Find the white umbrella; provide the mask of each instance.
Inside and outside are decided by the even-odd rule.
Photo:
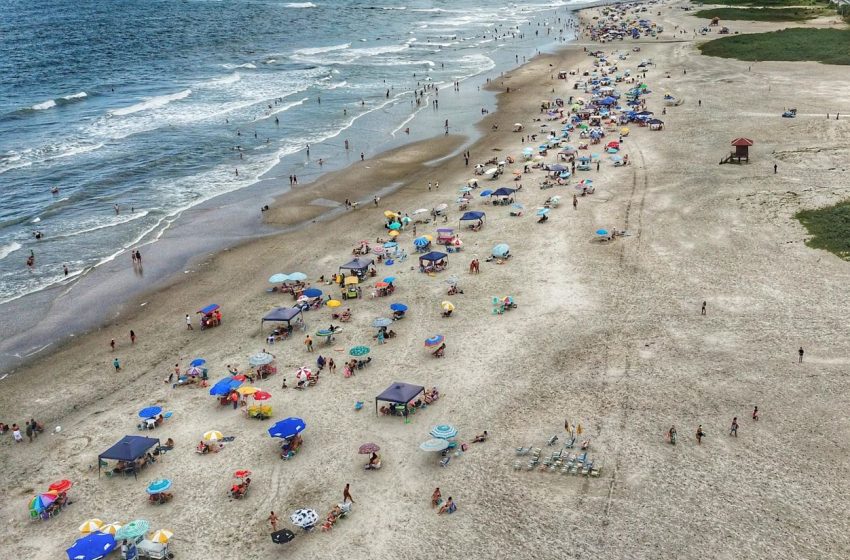
[[[260,352],[249,357],[249,364],[255,367],[269,364],[273,362],[275,358],[270,354],[264,352]]]
[[[428,210],[424,208],[421,208],[414,211],[413,211],[411,215],[416,215],[429,212],[428,211]]]
[[[313,509],[299,509],[289,516],[291,521],[296,527],[306,528],[314,526],[318,520],[318,515]]]

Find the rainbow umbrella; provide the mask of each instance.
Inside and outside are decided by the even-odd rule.
[[[425,347],[432,347],[440,345],[446,338],[442,335],[438,334],[431,337],[425,340]]]
[[[37,495],[33,498],[29,504],[29,509],[38,513],[42,512],[51,504],[57,499],[57,495],[52,493],[45,493]]]

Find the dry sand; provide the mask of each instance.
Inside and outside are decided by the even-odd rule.
[[[643,41],[626,66],[652,57],[650,108],[660,112],[664,90],[686,100],[666,113],[663,133],[635,127],[623,146],[634,165],[589,172],[599,190],[570,208],[571,188],[537,190],[540,174],[523,177],[524,218],[473,199],[489,216],[483,231],[463,234],[464,251],[449,261],[464,290],[452,319],[439,318],[446,284],[403,265],[378,268],[399,278],[396,297],[352,302],[355,317],[332,347],[371,343],[369,323],[395,300],[410,304],[409,317],[393,327],[401,336],[373,349],[374,364],[351,379],[327,374],[309,391],[280,390],[280,375],[257,385],[272,392],[276,418],[299,416],[307,421],[302,453],[283,463],[263,423],[247,420],[196,388],[171,389],[162,382],[174,362],[206,357],[214,379],[265,345],[258,317],[284,299],[264,293],[269,274],[300,269],[313,278],[336,271],[357,241],[382,235],[381,214],[385,209],[411,210],[453,200],[456,188],[470,176],[459,156],[430,167],[421,163],[457,147],[459,138],[407,147],[330,176],[272,210],[270,221],[291,225],[318,199],[370,198],[375,189],[404,181],[398,192],[306,228],[199,259],[188,281],[175,281],[130,314],[3,381],[0,420],[21,422],[33,415],[63,432],[16,446],[2,438],[1,558],[60,558],[86,517],[125,521],[140,517],[174,531],[173,549],[179,558],[335,558],[450,558],[847,558],[850,544],[843,520],[848,508],[848,354],[844,300],[850,267],[830,254],[809,249],[793,212],[845,199],[850,118],[826,121],[825,113],[850,112],[847,68],[809,63],[751,63],[701,57],[688,37],[682,42]],[[473,162],[521,150],[519,135],[507,131],[515,121],[533,128],[540,99],[575,93],[548,75],[555,69],[590,66],[579,45],[554,56],[542,56],[505,77],[498,111],[482,122],[483,139],[472,147]],[[135,429],[137,409],[156,402],[175,415],[156,435],[175,438],[178,447],[136,480],[96,478],[96,454]],[[564,418],[582,423],[604,468],[599,479],[513,470],[515,446],[544,447],[547,436],[563,433]],[[283,546],[271,544],[265,519],[272,509],[284,520],[297,507],[313,507],[322,515],[341,499],[344,483],[351,482],[355,511],[330,533],[314,532]],[[444,398],[406,423],[373,414],[372,398],[394,379],[439,386]],[[454,423],[465,441],[486,428],[493,437],[443,468],[416,447],[439,421]],[[49,522],[28,522],[26,506],[33,493],[62,476],[74,480],[73,505]],[[225,325],[215,330],[186,332],[182,315],[212,300],[223,305]],[[285,376],[315,359],[297,339],[273,347]],[[482,262],[481,275],[469,276],[465,266],[500,241],[509,243],[515,256],[505,265]],[[197,456],[193,444],[210,428],[238,437],[221,454]],[[755,139],[750,165],[716,165],[736,135]],[[148,506],[143,487],[159,476],[174,479],[175,500],[166,506]],[[252,469],[254,482],[247,500],[230,502],[225,493],[237,468]],[[368,440],[382,445],[383,470],[364,473],[357,447]],[[435,485],[460,504],[455,516],[436,516],[427,503]],[[537,225],[530,213],[551,194],[568,195],[546,224]],[[690,29],[704,23],[666,3],[660,21]],[[447,336],[446,359],[431,358],[421,341],[437,331]],[[520,306],[504,316],[492,316],[490,299],[510,293]],[[597,228],[624,227],[630,235],[607,245],[592,241]],[[107,342],[116,337],[124,370],[114,374]],[[328,309],[306,315],[312,329],[329,323]],[[663,435],[672,423],[679,429],[679,446],[666,445]],[[726,436],[733,415],[741,424],[738,439]],[[795,121],[778,117],[790,105],[800,110]],[[708,436],[698,447],[692,435],[701,423]],[[130,327],[141,337],[133,349],[124,341]],[[764,413],[758,424],[748,417],[754,404]],[[344,178],[360,192],[334,190]],[[806,347],[806,363],[796,364],[799,346]],[[441,183],[440,192],[427,192],[430,179]],[[630,41],[600,47],[629,50]],[[364,411],[352,410],[356,400],[367,401]]]

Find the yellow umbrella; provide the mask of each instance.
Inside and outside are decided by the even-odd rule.
[[[350,277],[346,277],[344,281],[345,285],[355,285],[359,283],[359,281],[358,277],[354,276],[348,276]]]
[[[79,528],[80,533],[84,535],[98,531],[104,524],[101,520],[96,518],[92,518],[84,522]]]
[[[122,524],[114,522],[103,526],[98,530],[103,533],[107,533],[113,535],[117,532],[117,530],[121,528]]]
[[[221,440],[224,438],[223,434],[219,431],[212,430],[207,432],[203,434],[203,440],[212,442],[216,442]]]
[[[341,301],[333,299],[326,301],[326,305],[331,308],[335,308],[341,306]]]
[[[153,533],[150,539],[153,542],[164,544],[168,542],[173,537],[173,533],[171,531],[164,529],[160,529]]]
[[[238,387],[237,391],[241,396],[251,395],[259,391],[259,389],[255,387],[248,386]]]
[[[433,242],[433,237],[430,235],[427,234],[422,236],[423,237],[429,242]]]
[[[448,301],[443,301],[441,304],[441,308],[445,311],[452,311],[455,309],[455,305]]]
[[[384,212],[384,216],[387,218],[394,218],[398,216],[395,212],[394,212],[388,210]]]
[[[399,232],[397,230],[393,230],[389,232],[389,236],[395,238],[393,237],[397,237],[399,234]]]

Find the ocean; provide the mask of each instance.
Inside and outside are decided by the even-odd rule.
[[[398,145],[443,133],[446,118],[451,133],[472,135],[482,107],[493,107],[493,95],[479,90],[486,80],[574,36],[565,26],[575,2],[516,3],[491,0],[407,0],[319,0],[312,2],[245,0],[47,0],[36,3],[19,0],[0,0],[0,173],[0,305],[54,287],[69,287],[98,267],[155,241],[190,209],[226,193],[237,193],[263,179],[273,179],[274,192],[285,192],[291,173],[303,184],[319,174]],[[451,92],[457,80],[462,92],[433,110],[439,92]],[[417,105],[414,91],[425,92]]]

